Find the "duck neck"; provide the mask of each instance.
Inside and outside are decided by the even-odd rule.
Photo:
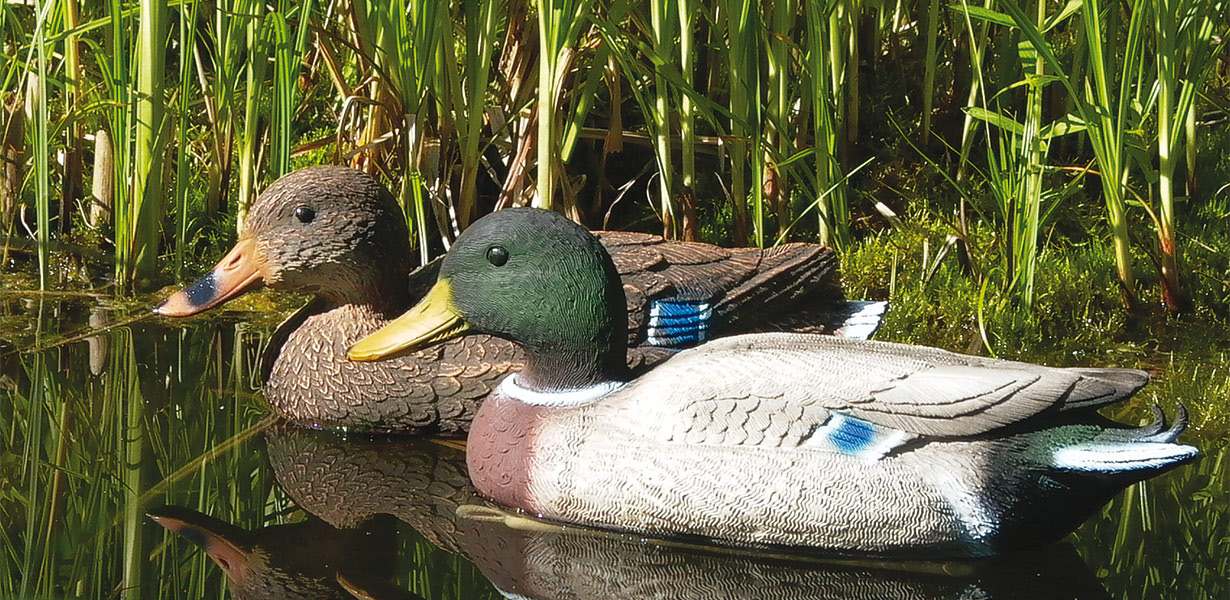
[[[611,382],[622,382],[628,379],[626,363],[626,344],[587,344],[583,346],[564,344],[523,345],[526,353],[526,364],[518,376],[518,384],[530,390],[549,393],[580,390]]]
[[[412,303],[407,285],[408,269],[395,264],[373,272],[353,273],[351,277],[341,276],[332,279],[330,285],[323,289],[317,290],[317,294],[323,298],[329,306],[334,308],[347,305],[357,305],[366,307],[387,318],[394,318]]]
[[[617,279],[615,285],[607,287],[605,301],[600,303],[579,303],[570,310],[557,306],[544,313],[539,313],[536,326],[514,338],[524,350],[526,363],[518,378],[519,385],[529,389],[546,393],[587,389],[604,383],[625,381],[629,379],[626,363],[627,347],[627,318],[622,289]],[[589,305],[589,311],[577,305]]]

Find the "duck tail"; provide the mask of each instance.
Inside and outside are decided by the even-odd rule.
[[[1179,404],[1173,424],[1167,425],[1166,415],[1158,406],[1153,405],[1154,418],[1152,423],[1138,428],[1120,428],[1104,430],[1087,442],[1065,446],[1054,453],[1055,466],[1060,470],[1111,475],[1131,473],[1142,479],[1173,468],[1196,459],[1201,454],[1196,447],[1173,442],[1187,428],[1188,416],[1184,407]]]
[[[832,323],[833,335],[853,339],[870,339],[882,324],[888,308],[888,303],[884,301],[848,301],[843,305],[826,314],[827,322]]]
[[[1150,377],[1147,372],[1133,369],[1072,367],[1065,370],[1079,374],[1086,383],[1076,387],[1062,405],[1061,410],[1077,410],[1095,408],[1110,404],[1131,396],[1149,383]]]

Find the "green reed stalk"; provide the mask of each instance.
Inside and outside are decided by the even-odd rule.
[[[432,82],[442,79],[435,51],[446,37],[441,33],[449,24],[448,3],[440,1],[409,3],[409,11],[399,0],[395,14],[405,17],[393,19],[386,43],[392,42],[392,46],[386,46],[387,59],[392,59],[389,66],[403,109],[407,134],[403,142],[403,153],[411,175],[410,186],[403,184],[401,195],[402,206],[413,206],[421,260],[426,263],[428,241],[426,235],[427,211],[418,159],[423,132],[421,126],[423,103]],[[440,182],[427,182],[439,190],[444,185]],[[447,91],[441,86],[439,91]]]
[[[847,167],[850,144],[857,131],[857,114],[851,114],[852,110],[857,108],[857,80],[858,62],[851,62],[857,58],[850,53],[851,41],[855,39],[855,32],[849,25],[849,0],[833,0],[828,12],[829,24],[827,28],[829,49],[828,54],[830,76],[833,80],[831,85],[834,95],[834,121],[839,133],[837,137],[838,148],[836,154],[838,162],[843,168]]]
[[[1209,70],[1213,28],[1212,15],[1223,14],[1226,8],[1223,2],[1180,0],[1157,0],[1153,5],[1158,61],[1158,95],[1156,111],[1158,122],[1158,186],[1160,206],[1157,225],[1159,244],[1163,304],[1173,311],[1181,310],[1185,304],[1179,281],[1179,267],[1180,251],[1176,237],[1174,181],[1178,162],[1178,148],[1184,143],[1183,130],[1179,124],[1188,122],[1195,96]],[[1188,172],[1194,171],[1194,154],[1189,153]],[[1194,148],[1194,140],[1189,136],[1186,142],[1188,148]],[[1183,55],[1189,58],[1186,65],[1180,65]]]
[[[687,203],[695,203],[695,188],[696,184],[695,159],[697,136],[695,126],[697,108],[689,93],[682,93],[680,99],[678,111],[679,122],[678,127],[681,140],[680,183],[682,190],[684,206],[684,239],[692,239],[696,232],[690,229],[699,225],[689,223],[688,215],[692,212]],[[695,90],[696,39],[695,22],[698,5],[690,0],[677,0],[679,31],[679,64],[683,80],[683,87],[687,90]]]
[[[465,59],[464,94],[454,98],[454,104],[461,112],[455,120],[461,152],[461,186],[457,206],[457,219],[460,228],[466,228],[477,216],[477,175],[481,166],[483,118],[496,34],[498,30],[505,3],[501,0],[466,0],[462,3],[465,14]]]
[[[598,89],[606,78],[605,67],[612,54],[610,46],[613,42],[607,42],[594,49],[592,59],[587,62],[592,66],[581,75],[583,83],[575,88],[572,94],[573,100],[569,118],[565,121],[560,147],[560,160],[567,163],[581,138],[588,114],[598,99]],[[615,0],[608,9],[608,16],[604,23],[618,23],[623,20],[629,7],[627,0]],[[625,32],[617,27],[604,27],[599,25],[599,31],[618,32],[622,36]],[[595,18],[591,15],[597,25],[601,18]],[[616,58],[621,61],[624,56]]]
[[[1124,153],[1125,137],[1131,106],[1131,82],[1141,60],[1141,32],[1145,10],[1133,11],[1124,52],[1109,58],[1102,52],[1109,47],[1105,42],[1101,18],[1099,0],[1087,0],[1081,11],[1088,47],[1094,86],[1094,110],[1085,109],[1081,112],[1087,123],[1093,118],[1097,118],[1096,126],[1090,126],[1088,131],[1102,174],[1104,198],[1111,227],[1119,279],[1129,306],[1135,305],[1135,287],[1132,269],[1124,190],[1127,174],[1127,166]],[[1111,103],[1111,73],[1116,72],[1118,68],[1122,68],[1117,107]]]
[[[1142,57],[1141,33],[1145,10],[1133,11],[1125,46],[1111,58],[1103,53],[1109,47],[1104,34],[1099,0],[1086,0],[1080,9],[1088,45],[1093,85],[1086,87],[1070,77],[1044,38],[1041,30],[1023,12],[1014,0],[1003,0],[1004,9],[1045,61],[1056,79],[1065,86],[1070,97],[1074,99],[1079,119],[1084,127],[1095,153],[1103,182],[1103,193],[1115,251],[1117,274],[1127,307],[1134,308],[1136,304],[1135,286],[1132,270],[1124,189],[1127,175],[1125,156],[1125,137],[1129,128],[1137,126],[1130,121],[1134,96],[1133,77],[1139,70]],[[1119,82],[1117,104],[1111,102],[1112,73],[1124,73]],[[1080,91],[1092,87],[1089,99]]]
[[[46,37],[47,19],[54,2],[35,2],[35,9],[37,16],[33,38],[35,59],[34,67],[27,93],[33,116],[36,207],[37,244],[40,290],[47,290],[50,266],[49,247],[51,231],[50,222],[50,160],[49,135],[50,119],[47,104],[47,79],[49,75],[46,53]]]
[[[398,191],[398,198],[406,215],[407,223],[415,233],[421,259],[426,260],[428,246],[426,197],[423,192],[424,176],[420,169],[423,133],[421,123],[426,116],[422,114],[428,92],[438,82],[447,82],[447,74],[442,71],[442,61],[437,58],[450,16],[447,4],[438,0],[408,3],[403,0],[397,0],[390,6],[372,2],[353,2],[354,17],[359,23],[357,60],[362,69],[369,69],[379,78],[368,87],[371,106],[360,142],[370,147],[361,152],[369,157],[363,161],[374,166],[386,156],[393,158],[404,167],[406,174]],[[425,184],[432,189],[442,190],[444,183],[437,178]],[[391,149],[378,141],[387,136],[397,142]],[[441,234],[447,237],[445,218],[440,218]],[[448,94],[446,83],[436,88],[438,94]],[[443,98],[440,103],[447,104],[450,100]]]
[[[258,154],[260,147],[259,112],[261,95],[264,85],[267,60],[265,44],[261,38],[261,23],[265,14],[264,2],[243,2],[236,5],[246,19],[245,31],[247,58],[244,70],[245,82],[244,99],[244,126],[239,142],[240,148],[238,170],[239,180],[236,208],[237,228],[242,228],[249,207],[255,198],[258,173]]]
[[[85,86],[82,73],[79,37],[75,31],[79,24],[78,0],[61,0],[59,7],[63,24],[65,78],[65,112],[69,118],[65,131],[66,140],[63,173],[61,188],[60,231],[69,232],[72,220],[72,210],[80,196],[83,178],[83,137],[81,101]]]
[[[111,0],[106,18],[106,43],[94,53],[103,81],[101,92],[111,147],[111,164],[113,176],[112,217],[115,239],[114,275],[118,281],[127,281],[128,267],[134,259],[132,234],[135,223],[132,180],[133,150],[133,112],[130,107],[135,92],[129,60],[134,53],[128,34],[132,15],[126,14],[121,0]]]
[[[1178,130],[1174,126],[1175,109],[1177,24],[1174,12],[1179,7],[1171,0],[1154,0],[1158,59],[1157,67],[1159,92],[1157,104],[1158,126],[1158,186],[1160,206],[1158,213],[1157,233],[1160,247],[1160,268],[1163,304],[1173,310],[1178,310],[1182,304],[1181,293],[1178,278],[1178,251],[1174,225],[1174,201],[1173,178],[1178,158],[1174,155],[1174,145],[1179,141]]]
[[[1185,152],[1186,180],[1186,194],[1188,198],[1195,198],[1197,185],[1196,179],[1197,147],[1195,142],[1197,133],[1197,122],[1196,115],[1197,111],[1193,109],[1187,112],[1184,122],[1184,132],[1186,143],[1184,144]]]
[[[135,144],[132,167],[132,197],[133,207],[129,214],[134,218],[130,234],[130,246],[124,272],[126,281],[137,279],[148,281],[156,272],[159,247],[159,224],[162,218],[164,133],[164,91],[167,0],[141,0],[139,16],[139,43],[136,54],[137,63],[137,79],[135,91]]]
[[[1042,197],[1042,173],[1049,143],[1039,135],[1041,126],[1045,68],[1045,62],[1039,54],[1031,48],[1024,58],[1033,62],[1033,77],[1028,79],[1028,87],[1024,125],[1020,141],[1023,158],[1020,193],[1014,198],[1015,210],[1011,217],[1013,221],[1012,232],[1015,259],[1014,286],[1025,310],[1031,312],[1035,293],[1035,285]],[[1045,0],[1036,0],[1036,22],[1040,28],[1045,24]]]
[[[965,106],[976,106],[979,98],[983,96],[983,85],[981,65],[984,53],[990,42],[988,35],[989,23],[985,20],[980,20],[976,29],[971,23],[968,4],[963,2],[962,6],[967,10],[961,10],[970,39],[971,70],[973,75],[970,79],[970,88],[967,95]],[[969,162],[969,154],[975,141],[976,121],[972,115],[967,112],[964,117],[962,132],[962,142],[959,155],[959,163],[956,179],[959,181],[964,179]],[[995,0],[984,0],[982,8],[989,12]]]
[[[659,199],[664,238],[673,239],[678,236],[677,210],[674,204],[673,191],[674,175],[671,152],[671,112],[670,89],[663,71],[668,67],[661,63],[654,63],[654,103],[652,109],[654,148],[659,170]],[[663,0],[650,2],[650,17],[654,51],[658,57],[677,56],[675,40],[678,22],[672,17],[677,11],[676,1],[685,2],[689,0]]]
[[[779,0],[774,2],[768,35],[768,57],[765,77],[767,90],[765,148],[773,148],[778,157],[789,157],[793,152],[793,140],[789,130],[791,107],[795,99],[791,82],[793,61],[790,52],[794,46],[791,36],[798,8],[797,2],[793,0]],[[789,227],[792,218],[789,209],[790,186],[782,165],[769,158],[767,172],[770,196],[777,217],[778,231],[784,231]]]
[[[861,57],[858,44],[862,9],[861,0],[838,0],[835,16],[844,22],[846,34],[841,44],[844,50],[847,70],[844,75],[846,104],[844,117],[845,123],[845,130],[842,140],[847,144],[852,144],[858,137],[860,122],[860,80]],[[842,157],[845,161],[850,154],[844,151]]]
[[[229,194],[233,165],[235,130],[235,97],[239,82],[244,74],[239,59],[244,53],[244,43],[241,39],[246,21],[242,15],[242,6],[234,0],[222,1],[212,15],[212,44],[205,47],[205,51],[193,52],[196,75],[203,90],[208,91],[203,97],[208,125],[207,129],[212,151],[212,159],[206,162],[208,181],[205,192],[205,215],[213,217],[225,206]],[[211,62],[204,60],[203,55],[208,56],[212,50]],[[207,36],[201,41],[207,43],[211,39]],[[238,220],[237,227],[242,227],[242,220]],[[207,67],[213,66],[212,73]]]
[[[829,12],[835,8],[834,2],[825,6],[818,2],[805,2],[807,56],[812,107],[814,148],[816,158],[815,169],[819,242],[838,249],[846,249],[851,242],[849,228],[849,214],[847,202],[847,184],[838,156],[840,134],[838,122],[840,95],[840,80],[838,75],[828,72],[833,59],[830,55],[833,21]]]
[[[559,161],[559,134],[560,126],[556,108],[562,94],[567,65],[571,62],[569,58],[573,51],[572,46],[577,37],[586,15],[593,0],[541,0],[538,4],[539,72],[538,92],[537,169],[536,192],[533,205],[540,208],[553,209]]]
[[[758,246],[764,246],[763,218],[762,157],[758,147],[761,136],[761,115],[759,63],[759,42],[761,30],[758,4],[747,0],[729,0],[725,6],[726,26],[728,39],[731,128],[733,138],[730,155],[732,170],[731,190],[734,207],[734,243],[738,245],[747,242],[748,222],[747,207],[750,195],[753,241]],[[750,166],[750,183],[746,176]]]
[[[1043,133],[1041,108],[1044,88],[1050,80],[1045,77],[1045,61],[1033,42],[1023,42],[1020,46],[1021,67],[1027,72],[1026,79],[1008,86],[989,101],[984,96],[980,106],[967,106],[966,114],[986,123],[987,131],[988,184],[1004,220],[1005,235],[1009,246],[1005,256],[1005,271],[1008,275],[1007,287],[1026,311],[1033,310],[1038,249],[1038,236],[1042,215],[1041,206],[1044,198],[1042,176],[1050,138]],[[1016,121],[1007,113],[1003,98],[1010,98],[1013,90],[1021,85],[1027,89],[1023,123]],[[969,20],[972,16],[1004,24],[1006,20],[987,11],[962,5],[972,46],[976,46],[979,40]],[[981,91],[987,88],[986,81],[981,81],[982,73],[980,52],[973,52],[972,57],[978,82],[973,86]],[[1038,1],[1033,27],[1042,27],[1046,21],[1044,2]],[[990,127],[998,129],[998,135],[992,135]]]
[[[276,179],[289,172],[294,117],[298,99],[298,73],[307,39],[314,2],[307,0],[301,3],[293,3],[288,0],[279,0],[279,10],[269,14],[268,19],[272,38],[275,63],[275,74],[273,82],[273,109],[270,122],[271,144],[269,162],[269,178]],[[297,23],[292,38],[291,19]]]
[[[919,135],[923,145],[927,144],[931,138],[931,120],[934,102],[936,73],[938,65],[937,54],[937,42],[939,26],[939,0],[929,0],[929,6],[927,15],[926,48],[925,68],[923,86],[922,128]],[[958,68],[954,64],[952,68]]]
[[[192,80],[192,68],[196,60],[196,25],[200,3],[194,1],[191,6],[181,5],[179,10],[180,82],[177,111],[176,172],[175,196],[177,221],[175,245],[175,276],[177,281],[182,281],[186,246],[188,242],[188,198],[191,182],[192,157],[189,153],[187,135],[189,126],[190,104],[189,98],[193,91]]]

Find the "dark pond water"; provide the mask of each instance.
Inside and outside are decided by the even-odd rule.
[[[144,307],[117,307],[91,295],[32,295],[0,294],[0,598],[536,598],[856,599],[1157,598],[1226,600],[1230,595],[1230,505],[1224,418],[1230,371],[1225,353],[1171,357],[1172,373],[1112,416],[1129,422],[1146,415],[1148,402],[1189,404],[1194,420],[1184,439],[1206,450],[1203,460],[1127,490],[1061,544],[992,561],[958,562],[857,561],[764,555],[691,547],[545,525],[497,511],[469,490],[459,445],[440,441],[369,438],[295,429],[271,421],[255,391],[264,341],[277,315],[246,314],[179,325],[144,318],[85,338],[81,334],[147,311]]]

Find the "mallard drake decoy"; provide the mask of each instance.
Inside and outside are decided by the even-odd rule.
[[[519,208],[486,215],[460,236],[441,264],[437,283],[416,308],[350,350],[351,358],[370,360],[397,349],[416,348],[471,330],[512,339],[526,351],[525,369],[505,379],[483,404],[468,435],[467,462],[476,489],[500,503],[551,519],[656,536],[688,536],[750,546],[806,546],[853,552],[980,556],[1057,539],[1125,486],[1196,458],[1195,447],[1172,443],[1187,424],[1181,409],[1174,425],[1133,428],[1113,424],[1096,415],[1096,408],[1131,396],[1150,379],[1143,371],[1108,368],[1057,368],[956,354],[933,348],[801,334],[767,333],[725,337],[679,353],[634,379],[625,365],[625,302],[614,265],[594,236],[555,213]]]
[[[369,175],[344,167],[315,167],[293,172],[274,183],[253,203],[240,240],[212,271],[156,307],[157,314],[186,317],[220,304],[262,284],[274,288],[315,294],[315,299],[281,325],[270,344],[262,371],[264,396],[276,412],[302,425],[402,433],[465,431],[478,404],[503,376],[521,366],[521,355],[513,344],[490,336],[466,338],[380,364],[357,364],[344,359],[346,348],[412,306],[435,279],[435,263],[411,273],[409,235],[402,212],[388,191]],[[620,269],[628,300],[630,360],[635,364],[656,364],[675,348],[733,332],[783,329],[834,333],[850,321],[859,324],[864,335],[878,323],[883,303],[850,304],[841,296],[836,258],[830,250],[811,244],[791,244],[769,249],[725,249],[703,244],[670,242],[644,234],[607,232],[600,235]]]

